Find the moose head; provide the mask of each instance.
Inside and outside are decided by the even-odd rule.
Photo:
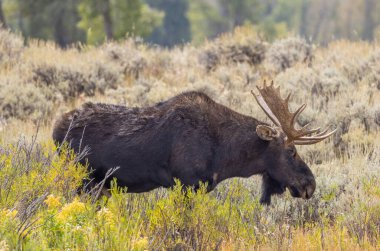
[[[269,205],[271,194],[281,194],[288,188],[292,196],[308,199],[313,195],[316,185],[315,179],[309,167],[301,158],[298,154],[295,145],[308,145],[317,143],[327,138],[333,134],[335,130],[329,132],[328,128],[321,132],[320,128],[312,129],[308,129],[308,124],[298,130],[295,125],[295,122],[306,106],[305,103],[293,113],[289,111],[289,102],[291,95],[290,93],[286,99],[282,99],[280,93],[280,87],[274,88],[273,81],[268,87],[264,81],[264,88],[257,87],[259,94],[252,93],[259,105],[274,124],[274,126],[264,125],[258,125],[256,128],[257,135],[263,140],[268,142],[267,152],[263,156],[264,165],[266,169],[263,175],[263,194],[261,198],[261,202]]]

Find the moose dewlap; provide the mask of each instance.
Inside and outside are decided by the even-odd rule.
[[[197,189],[200,181],[207,182],[209,192],[221,181],[233,177],[249,177],[256,174],[262,174],[263,180],[261,203],[270,204],[271,194],[282,194],[287,187],[292,196],[307,199],[313,195],[316,185],[315,179],[310,169],[297,153],[295,145],[314,144],[320,142],[334,133],[317,129],[295,128],[295,121],[306,106],[302,106],[294,113],[290,112],[288,106],[290,94],[285,100],[281,98],[279,88],[274,88],[273,83],[269,87],[264,83],[264,88],[258,88],[259,95],[252,92],[259,105],[276,126],[271,126],[252,117],[243,115],[217,103],[202,92],[186,92],[150,107],[134,108],[114,105],[86,103],[80,108],[64,114],[55,124],[52,137],[59,145],[66,141],[78,153],[87,146],[89,151],[83,161],[89,164],[95,182],[100,182],[110,168],[120,167],[106,182],[106,188],[110,180],[116,177],[119,185],[128,187],[128,192],[145,192],[160,187],[170,187],[174,185],[174,178],[178,179],[186,186],[191,186]]]

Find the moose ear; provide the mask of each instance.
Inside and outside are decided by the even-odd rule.
[[[266,125],[258,125],[256,128],[257,135],[263,140],[269,141],[274,139],[275,138],[279,137],[280,133],[276,129]]]

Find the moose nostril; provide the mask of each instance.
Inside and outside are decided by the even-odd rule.
[[[310,199],[312,196],[314,192],[315,188],[315,186],[311,185],[310,185],[306,187],[306,199]]]

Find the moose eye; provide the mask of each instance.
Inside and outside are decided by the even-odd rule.
[[[289,148],[288,150],[290,155],[293,157],[297,156],[296,155],[296,149],[294,148]]]

